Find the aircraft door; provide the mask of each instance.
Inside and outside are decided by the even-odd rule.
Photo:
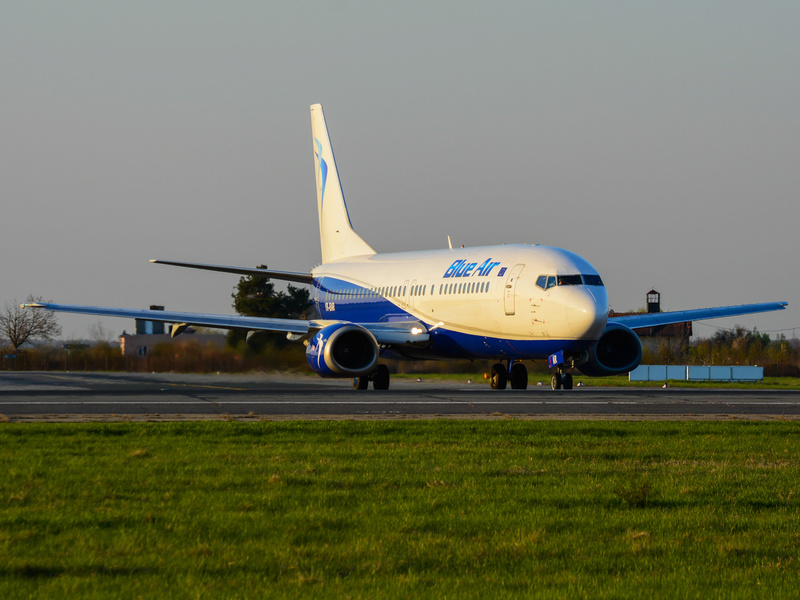
[[[401,300],[408,306],[410,297],[410,291],[409,280],[405,280],[402,287],[400,291],[401,296]]]
[[[521,271],[522,271],[525,265],[523,264],[518,264],[513,267],[506,279],[504,289],[504,306],[506,315],[510,316],[515,314],[515,302],[517,282]]]
[[[413,280],[410,285],[408,293],[409,293],[408,300],[409,307],[413,309],[415,302],[415,296],[414,292],[417,285],[417,280]]]

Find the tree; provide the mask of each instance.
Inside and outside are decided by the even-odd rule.
[[[62,328],[57,322],[55,313],[49,311],[38,309],[22,308],[15,299],[13,305],[5,304],[5,308],[0,317],[0,336],[9,341],[15,352],[23,344],[32,339],[39,339],[52,340],[61,334]],[[30,294],[26,300],[26,304],[43,302],[41,297],[36,298]]]
[[[232,296],[234,300],[233,307],[239,315],[277,318],[304,318],[310,305],[309,290],[289,285],[286,293],[282,291],[275,293],[274,286],[269,279],[264,277],[247,276],[241,277]],[[259,265],[257,269],[267,269],[266,265]]]
[[[274,287],[269,278],[252,276],[241,277],[232,295],[233,301],[233,307],[239,315],[274,318],[305,319],[310,308],[310,294],[308,289],[288,285],[287,292],[280,291],[276,293]],[[267,334],[260,336],[263,341],[271,341],[278,346],[286,342],[285,334]],[[245,332],[239,331],[232,331],[228,338],[230,344],[234,346],[245,338]],[[258,265],[258,269],[267,269],[266,265]]]

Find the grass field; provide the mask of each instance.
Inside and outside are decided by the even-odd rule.
[[[785,422],[426,421],[350,422],[70,424],[0,424],[0,457],[4,469],[0,489],[0,598],[111,597],[175,598],[282,597],[391,598],[547,597],[566,598],[786,598],[800,595],[800,424]]]
[[[794,390],[800,390],[800,378],[794,377],[766,377],[760,382],[725,382],[713,381],[705,382],[697,381],[669,380],[670,387],[682,388],[735,389]],[[591,377],[575,374],[575,384],[579,382],[588,387],[662,387],[665,382],[661,381],[642,382],[636,381],[630,382],[627,375],[599,377]],[[406,380],[414,380],[418,378],[428,381],[432,380],[466,382],[471,379],[475,384],[489,384],[488,374],[475,372],[471,373],[421,374],[395,374],[391,377]],[[531,372],[529,376],[529,387],[534,387],[540,380],[544,386],[550,386],[550,373],[537,373]]]

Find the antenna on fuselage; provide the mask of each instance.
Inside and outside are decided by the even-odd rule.
[[[453,250],[451,239],[449,235],[447,237],[448,241],[448,245],[450,250]]]

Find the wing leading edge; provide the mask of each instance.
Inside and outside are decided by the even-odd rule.
[[[250,331],[270,331],[294,334],[293,339],[302,339],[308,334],[313,333],[329,325],[345,322],[334,320],[303,320],[196,313],[169,311],[44,303],[31,303],[20,305],[25,308],[43,309],[55,312],[60,312],[139,319],[173,324],[173,336],[188,325],[224,329],[244,329]],[[417,344],[428,341],[428,327],[419,321],[357,323],[373,334],[379,344],[390,345]]]
[[[665,325],[684,322],[765,312],[780,310],[784,310],[788,304],[787,302],[771,302],[765,303],[741,305],[666,312],[615,316],[609,317],[608,322],[621,324],[632,329]]]
[[[124,317],[151,321],[182,324],[207,327],[228,329],[235,328],[254,330],[274,331],[301,334],[307,333],[311,328],[312,321],[302,320],[212,314],[142,309],[131,309],[96,306],[73,305],[46,303],[33,303],[21,305],[26,308],[35,308],[53,311],[103,316]]]

